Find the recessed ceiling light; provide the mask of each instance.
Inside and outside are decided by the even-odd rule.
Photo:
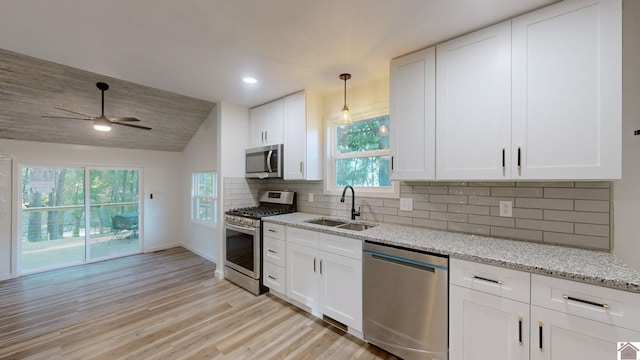
[[[253,84],[257,83],[257,79],[256,79],[252,77],[245,77],[244,76],[243,81],[248,84]]]

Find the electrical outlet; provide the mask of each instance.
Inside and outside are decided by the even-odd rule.
[[[400,210],[405,211],[413,211],[413,199],[411,198],[400,198]]]
[[[308,196],[308,202],[313,202],[314,200],[314,195],[313,193],[309,193]]]
[[[499,216],[504,217],[513,217],[512,210],[513,202],[511,201],[500,201],[499,203],[499,207],[500,211]]]

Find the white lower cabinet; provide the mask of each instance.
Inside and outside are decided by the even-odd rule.
[[[297,228],[287,227],[286,246],[287,297],[304,306],[313,314],[319,317],[328,317],[344,325],[358,334],[362,332],[362,286],[361,241]]]
[[[450,360],[490,359],[495,360],[521,360],[529,358],[529,319],[530,277],[529,273],[455,259],[450,259],[449,330]]]
[[[589,284],[550,277],[465,261],[450,259],[450,315],[449,336],[451,360],[472,359],[512,359],[551,360],[577,359],[585,360],[617,359],[617,342],[640,342],[640,294],[607,288]]]
[[[286,288],[285,267],[286,263],[285,242],[285,228],[283,225],[268,223],[263,224],[264,235],[263,242],[263,284],[270,289],[271,292],[275,292],[282,296],[286,295]]]
[[[450,332],[450,359],[467,359],[518,360],[529,358],[529,304],[516,301],[493,295],[488,294],[454,285],[450,286],[450,316],[449,320]]]
[[[547,309],[536,306],[531,306],[531,360],[561,360],[570,359],[591,360],[616,359],[617,349],[617,342],[629,342],[640,341],[640,333],[605,323],[587,319],[561,312]]]

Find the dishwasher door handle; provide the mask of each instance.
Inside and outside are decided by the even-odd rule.
[[[447,272],[448,268],[443,266],[420,261],[391,255],[369,250],[363,250],[364,254],[369,254],[375,259],[392,263],[404,266],[409,266],[421,270],[430,272],[434,272],[437,270],[443,270]]]

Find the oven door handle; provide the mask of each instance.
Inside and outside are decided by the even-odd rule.
[[[228,224],[225,224],[225,228],[226,228],[237,231],[243,233],[255,236],[256,234],[256,228],[252,227],[248,227],[235,225],[226,223]]]

